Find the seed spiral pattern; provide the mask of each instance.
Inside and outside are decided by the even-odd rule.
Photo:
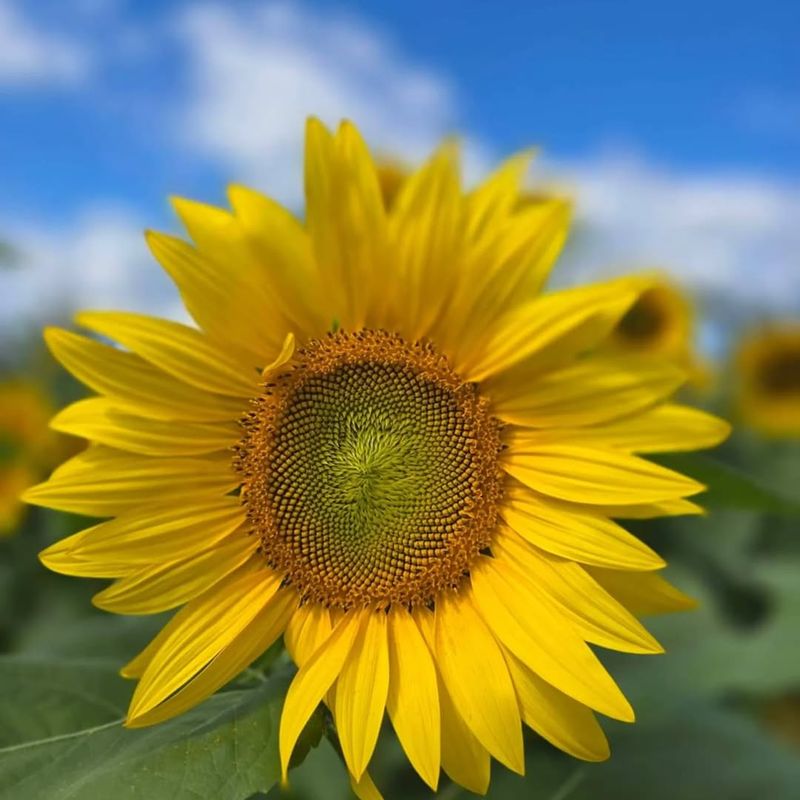
[[[503,484],[497,462],[500,449],[500,424],[490,416],[474,385],[463,383],[442,356],[426,343],[408,344],[400,337],[381,331],[366,330],[354,333],[340,332],[312,342],[297,354],[293,364],[269,381],[246,419],[236,462],[242,477],[242,498],[252,527],[260,537],[261,550],[267,562],[295,586],[304,599],[334,607],[431,604],[442,590],[457,587],[468,573],[472,560],[490,544]]]

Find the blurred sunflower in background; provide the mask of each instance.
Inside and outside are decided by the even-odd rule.
[[[713,446],[727,436],[726,422],[668,400],[687,377],[672,359],[612,352],[604,344],[652,285],[648,278],[628,278],[542,295],[540,291],[568,233],[568,204],[557,198],[521,204],[526,158],[513,158],[470,193],[461,189],[457,151],[449,144],[397,185],[390,203],[370,155],[354,126],[344,122],[335,134],[311,119],[306,136],[304,224],[269,198],[239,186],[230,187],[231,212],[181,199],[174,205],[194,244],[156,232],[147,235],[153,253],[177,284],[197,328],[131,313],[85,312],[78,324],[120,343],[122,350],[70,331],[49,329],[45,338],[56,357],[99,396],[73,404],[56,416],[53,427],[94,442],[25,496],[32,503],[108,519],[43,551],[42,562],[59,573],[116,579],[94,599],[99,607],[122,614],[148,614],[183,606],[122,674],[138,679],[126,725],[148,726],[188,710],[232,679],[282,636],[299,669],[286,696],[280,727],[280,759],[285,776],[297,739],[320,702],[328,707],[355,790],[365,796],[375,791],[366,771],[387,711],[401,745],[418,774],[435,790],[441,770],[472,792],[487,791],[492,756],[516,772],[524,771],[522,722],[577,759],[603,760],[609,749],[594,712],[632,722],[634,711],[589,645],[633,653],[662,652],[636,615],[689,608],[692,602],[657,573],[665,561],[613,520],[699,513],[689,498],[704,487],[640,455]]]
[[[690,383],[699,389],[708,386],[711,377],[708,366],[703,364],[696,352],[695,341],[695,313],[691,298],[666,275],[655,274],[650,286],[640,294],[637,300],[618,322],[609,338],[608,346],[621,352],[643,355],[649,355],[670,361],[687,370]]]
[[[20,496],[26,489],[36,483],[63,454],[59,451],[57,438],[49,428],[49,419],[54,411],[45,392],[37,385],[31,382],[8,378],[0,381],[0,536],[7,536],[14,532],[20,524],[24,509]]]
[[[773,323],[770,327],[752,331],[743,337],[736,354],[734,364],[737,407],[742,420],[756,430],[768,436],[779,437],[785,436],[792,437],[800,436],[800,322],[793,321],[782,324]]]

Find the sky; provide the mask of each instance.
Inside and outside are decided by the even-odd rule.
[[[800,7],[794,0],[630,2],[607,0],[335,2],[79,0],[0,0],[0,239],[10,240],[20,253],[19,266],[0,272],[0,331],[78,305],[123,307],[179,315],[174,292],[146,252],[140,233],[147,227],[177,230],[166,197],[175,193],[221,204],[227,182],[244,181],[300,209],[302,129],[308,113],[333,124],[346,115],[360,126],[375,150],[418,162],[444,134],[459,133],[464,143],[466,178],[474,180],[511,151],[537,144],[543,152],[535,175],[574,194],[581,238],[570,252],[566,273],[570,281],[636,267],[663,266],[701,296],[713,298],[713,310],[747,317],[800,315]]]

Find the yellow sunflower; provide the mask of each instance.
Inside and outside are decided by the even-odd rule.
[[[744,338],[739,347],[735,361],[739,412],[743,419],[754,428],[770,436],[800,436],[800,322],[788,322],[752,332]]]
[[[194,244],[153,232],[147,237],[154,254],[177,284],[197,328],[130,313],[82,312],[78,324],[118,342],[124,350],[62,329],[45,333],[55,357],[99,395],[64,409],[52,425],[95,442],[25,496],[30,502],[108,519],[43,551],[42,562],[60,573],[116,579],[94,599],[99,607],[124,614],[147,614],[183,606],[151,644],[122,670],[137,681],[126,725],[136,728],[166,720],[197,704],[237,675],[281,636],[298,668],[283,707],[278,744],[284,777],[299,734],[320,702],[328,705],[356,792],[373,791],[366,771],[386,712],[414,769],[434,789],[442,771],[471,791],[486,792],[492,756],[519,774],[524,770],[522,722],[578,759],[606,759],[608,744],[593,712],[632,722],[632,709],[589,645],[642,654],[662,651],[634,615],[687,608],[692,602],[657,574],[665,561],[612,520],[699,512],[688,498],[704,487],[638,455],[711,446],[729,432],[725,422],[667,400],[685,378],[677,367],[652,359],[595,352],[649,284],[630,278],[548,294],[539,293],[566,235],[569,213],[561,200],[519,206],[523,159],[512,159],[471,193],[461,191],[456,148],[447,144],[405,182],[387,212],[372,159],[353,125],[344,122],[335,134],[311,119],[306,136],[304,222],[270,199],[238,185],[229,188],[230,212],[181,199],[174,205]]]
[[[52,409],[47,397],[38,386],[25,381],[8,379],[0,383],[0,536],[6,536],[14,532],[21,521],[24,507],[20,500],[21,493],[40,479],[52,464],[55,453],[54,436],[47,426]]]
[[[696,388],[706,388],[711,384],[712,376],[709,367],[698,357],[695,346],[695,311],[692,301],[686,292],[680,288],[666,275],[657,274],[652,277],[652,284],[640,294],[637,300],[618,322],[608,340],[608,346],[617,350],[642,355],[650,354],[676,363],[687,371],[689,382]]]

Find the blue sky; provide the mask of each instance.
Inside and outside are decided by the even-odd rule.
[[[97,300],[114,300],[113,281],[126,285],[147,306],[164,286],[150,276],[141,289],[131,276],[146,255],[116,255],[115,241],[129,249],[140,227],[172,225],[165,197],[173,192],[221,202],[227,180],[243,180],[298,205],[302,118],[315,111],[332,123],[343,114],[355,118],[378,149],[419,160],[441,135],[455,130],[464,135],[468,172],[478,174],[507,152],[539,142],[545,150],[545,173],[577,193],[578,217],[595,236],[589,258],[575,269],[593,275],[601,263],[662,262],[702,289],[739,291],[749,275],[758,272],[763,303],[794,308],[785,297],[800,285],[796,255],[800,217],[800,13],[795,1],[627,3],[619,0],[548,0],[544,2],[330,2],[133,2],[129,0],[0,0],[0,231],[31,251],[32,277],[14,279],[34,306],[40,281],[67,276],[92,295],[99,274],[106,283]],[[107,271],[85,268],[86,254],[111,261]]]
[[[367,22],[410,59],[454,81],[460,110],[453,122],[471,130],[500,153],[538,142],[560,157],[588,156],[602,147],[634,148],[666,164],[689,168],[754,170],[782,177],[800,174],[800,9],[789,0],[753,3],[712,1],[653,3],[554,0],[539,2],[336,2],[323,1],[304,6],[304,10]],[[3,205],[55,213],[60,205],[101,193],[127,197],[147,208],[166,189],[160,177],[183,183],[190,176],[204,176],[209,165],[185,159],[159,128],[167,106],[179,95],[187,79],[184,48],[163,31],[185,4],[164,2],[101,2],[70,4],[16,1],[15,7],[30,23],[75,41],[100,62],[96,73],[78,85],[20,86],[3,91],[0,108],[4,145],[0,161],[0,180],[5,188]],[[126,27],[152,39],[149,52],[121,54],[113,49]]]

